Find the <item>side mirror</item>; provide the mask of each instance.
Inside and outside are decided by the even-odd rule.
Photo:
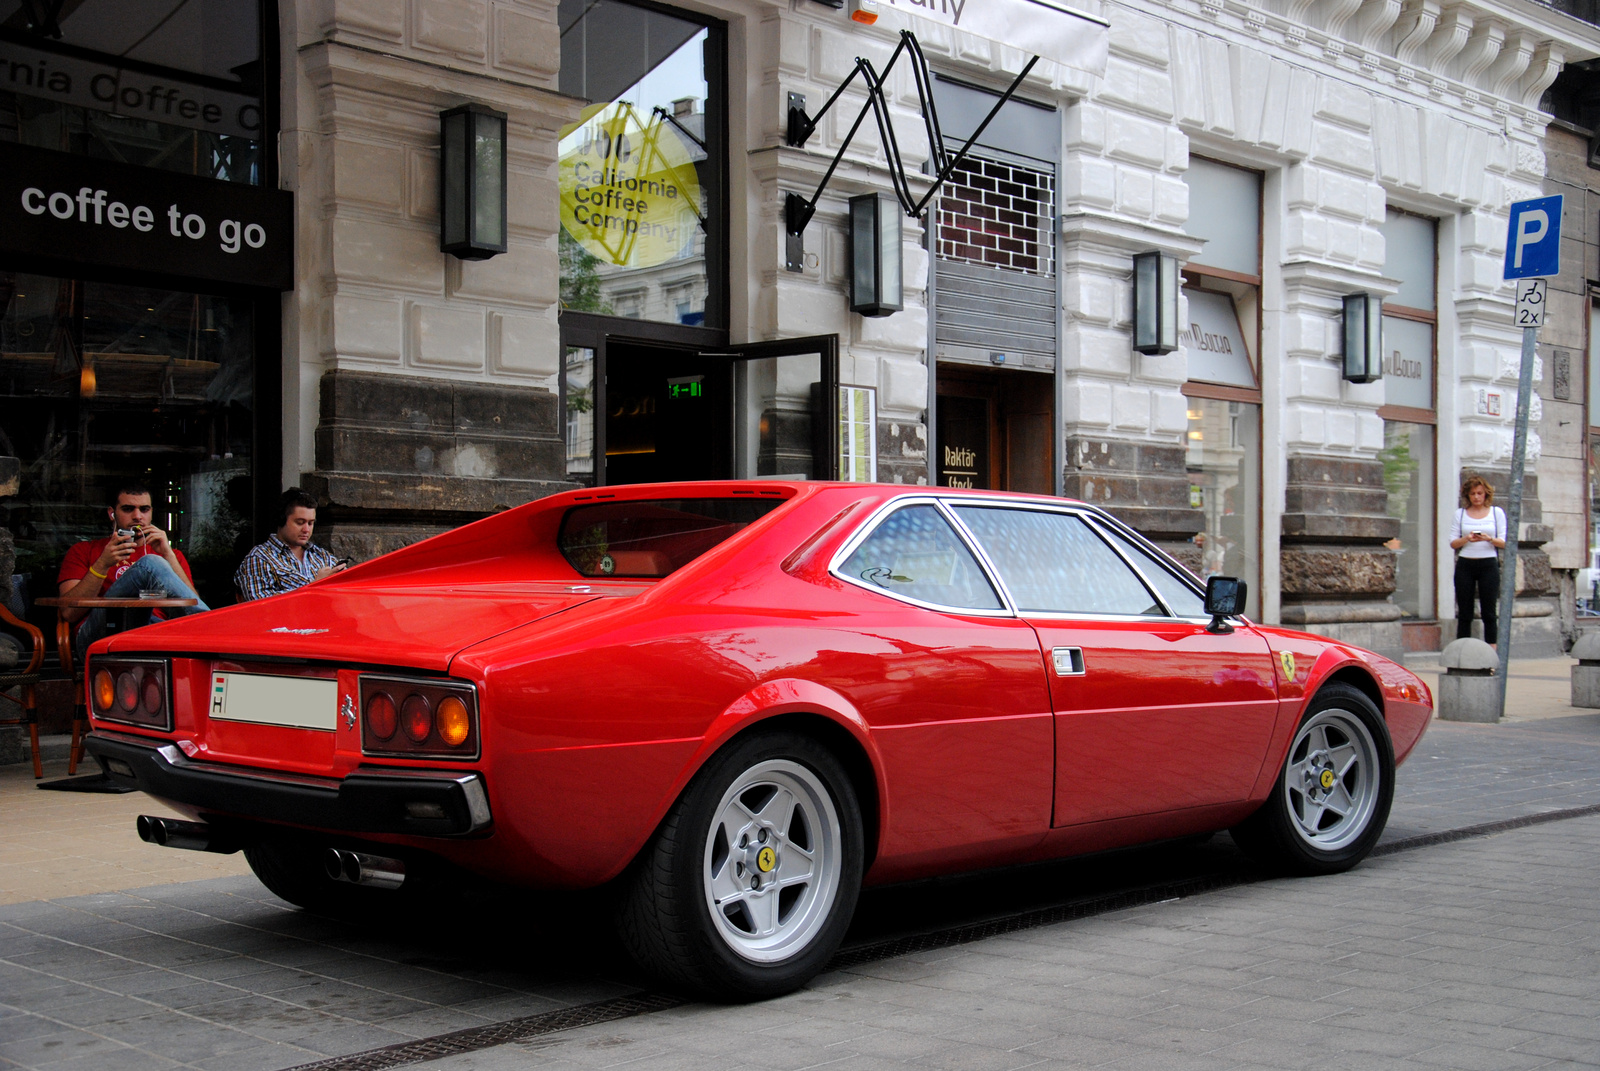
[[[1213,617],[1206,630],[1215,633],[1228,633],[1233,631],[1233,627],[1225,618],[1242,615],[1247,600],[1248,586],[1246,582],[1234,577],[1213,576],[1207,580],[1204,610]]]

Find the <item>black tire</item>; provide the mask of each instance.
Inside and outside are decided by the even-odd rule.
[[[833,754],[812,739],[790,732],[769,732],[738,739],[712,758],[687,787],[626,877],[618,923],[619,935],[640,966],[672,988],[716,1000],[747,1001],[782,995],[799,988],[823,969],[843,938],[856,906],[863,870],[863,825],[858,800],[844,767]],[[782,815],[784,828],[770,819]]]
[[[1392,743],[1381,714],[1365,694],[1351,686],[1336,682],[1325,685],[1313,699],[1295,732],[1284,766],[1262,808],[1230,831],[1236,843],[1257,861],[1288,874],[1315,875],[1342,872],[1358,864],[1372,849],[1385,828],[1393,797],[1395,766]]]
[[[407,885],[395,890],[376,889],[333,880],[327,875],[324,864],[325,845],[285,838],[258,841],[242,850],[252,871],[267,889],[282,899],[311,912],[345,921],[380,919],[399,907],[401,898],[410,894],[413,877],[408,874]]]

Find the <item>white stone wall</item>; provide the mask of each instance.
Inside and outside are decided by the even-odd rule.
[[[561,364],[557,328],[556,235],[558,192],[554,168],[557,130],[575,117],[578,103],[555,93],[560,55],[554,0],[302,0],[281,5],[283,103],[281,161],[283,184],[297,193],[297,289],[284,300],[284,482],[288,485],[313,468],[320,376],[332,368],[552,387]],[[508,113],[508,252],[483,262],[463,262],[438,251],[438,113],[472,100]]]

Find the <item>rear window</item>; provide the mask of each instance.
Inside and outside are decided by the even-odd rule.
[[[558,546],[565,559],[585,577],[663,578],[783,504],[781,499],[701,498],[695,499],[621,501],[574,507],[565,514],[558,535]]]

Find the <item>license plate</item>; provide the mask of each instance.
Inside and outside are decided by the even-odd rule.
[[[330,731],[336,727],[338,691],[337,681],[332,679],[272,676],[229,672],[213,673],[209,716],[214,719]]]

